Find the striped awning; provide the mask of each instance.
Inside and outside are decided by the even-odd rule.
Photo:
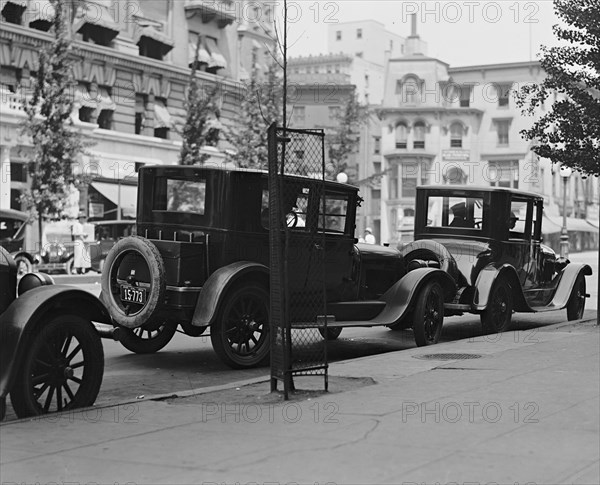
[[[202,39],[198,48],[198,60],[200,63],[211,64],[211,56],[206,47],[204,40]],[[197,43],[194,39],[190,39],[188,46],[188,65],[191,65],[194,61],[196,57],[196,53]]]
[[[103,30],[108,42],[115,38],[120,30],[113,17],[109,9],[104,3],[99,1],[88,0],[79,8],[78,13],[73,25],[74,31],[83,33],[84,31],[99,28]]]
[[[0,11],[4,10],[4,9],[7,5],[12,4],[11,6],[20,8],[23,10],[28,7],[27,6],[27,0],[0,0]]]
[[[154,103],[154,111],[155,119],[154,128],[172,128],[172,119],[170,114],[165,104],[162,100],[157,99]]]
[[[116,109],[116,105],[110,96],[107,89],[100,86],[94,96],[85,86],[81,85],[77,87],[75,95],[75,103],[80,105],[82,107],[86,107],[101,110],[109,110],[113,111]]]
[[[207,63],[210,68],[227,68],[227,62],[224,56],[218,48],[216,40],[212,38],[208,37],[205,38],[207,47],[209,51],[211,56],[211,62]]]
[[[163,56],[173,49],[174,45],[174,41],[169,37],[155,28],[154,26],[148,25],[144,26],[138,25],[134,38],[134,42],[138,45],[144,42],[153,42],[158,45],[162,56]]]
[[[32,3],[26,13],[27,17],[27,23],[29,24],[40,21],[49,23],[53,22],[55,15],[55,9],[52,3],[48,0],[37,0]]]

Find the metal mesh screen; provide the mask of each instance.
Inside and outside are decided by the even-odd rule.
[[[272,388],[275,379],[284,380],[284,392],[293,387],[292,375],[324,375],[327,384],[327,360],[326,341],[318,330],[326,324],[326,305],[324,268],[325,248],[322,218],[325,204],[324,175],[324,134],[322,130],[290,130],[271,126],[269,130],[269,193],[271,268],[271,325],[272,331],[271,362]]]

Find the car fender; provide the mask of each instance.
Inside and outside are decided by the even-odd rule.
[[[509,264],[505,264],[499,267],[488,265],[481,270],[477,278],[475,285],[475,290],[473,298],[473,310],[478,311],[485,311],[491,292],[496,281],[500,278],[505,278],[511,286],[515,310],[523,312],[529,312],[533,311],[526,302],[521,284],[515,268]]]
[[[18,367],[29,338],[35,332],[44,325],[47,316],[55,312],[75,313],[89,320],[104,323],[111,323],[111,319],[105,306],[95,297],[91,293],[65,285],[52,285],[31,289],[16,299],[0,317],[0,396],[4,397],[9,393],[12,382],[13,370]]]
[[[195,326],[206,326],[211,325],[218,313],[219,308],[223,298],[229,288],[234,284],[245,279],[255,278],[264,282],[267,289],[269,284],[269,268],[259,263],[247,261],[239,261],[220,268],[211,274],[203,286],[197,301],[191,324]]]
[[[582,263],[569,263],[562,271],[560,274],[560,278],[552,300],[549,306],[559,309],[565,308],[572,294],[577,277],[581,274],[588,276],[592,274],[592,270],[589,265]]]
[[[409,272],[399,280],[381,296],[380,300],[385,301],[387,306],[384,309],[374,320],[377,324],[387,325],[391,325],[403,319],[414,305],[415,300],[423,286],[430,281],[434,280],[441,284],[444,294],[444,300],[449,301],[453,298],[457,290],[454,280],[449,274],[442,270],[434,268],[419,268]]]

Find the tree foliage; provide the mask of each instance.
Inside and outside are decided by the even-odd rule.
[[[542,83],[524,86],[518,94],[517,102],[525,114],[538,114],[548,100],[553,100],[552,105],[533,124],[531,128],[521,132],[526,139],[533,140],[533,151],[541,156],[589,175],[600,175],[600,3],[596,0],[554,0],[555,11],[567,26],[553,26],[556,37],[567,44],[554,47],[541,47],[541,65],[547,76]]]
[[[218,88],[217,84],[210,86],[206,83],[201,84],[196,76],[198,63],[198,52],[200,45],[200,37],[196,48],[195,61],[192,65],[185,104],[187,114],[185,125],[181,131],[182,143],[180,154],[180,164],[185,165],[201,164],[209,157],[201,151],[204,146],[217,146],[220,138],[220,110],[217,102]]]
[[[351,182],[355,180],[357,175],[354,169],[348,163],[352,154],[358,151],[360,128],[367,122],[368,114],[366,107],[362,105],[358,102],[357,95],[353,93],[349,97],[342,111],[336,118],[338,122],[337,126],[333,129],[333,133],[328,139],[328,175],[334,178],[338,173],[345,172]]]
[[[84,153],[89,143],[84,142],[80,132],[73,127],[72,113],[74,100],[73,93],[75,84],[70,56],[71,44],[67,24],[68,11],[64,0],[53,0],[55,16],[53,20],[54,42],[49,43],[40,49],[38,66],[32,87],[32,97],[23,103],[27,116],[21,127],[23,133],[31,137],[32,145],[32,155],[27,167],[31,178],[31,185],[28,192],[24,194],[24,200],[29,209],[35,208],[39,219],[40,231],[42,218],[60,216],[65,206],[71,186],[80,182],[73,169],[79,154]]]
[[[259,83],[257,70],[253,69],[248,83],[243,92],[243,97],[241,102],[239,122],[232,128],[227,131],[227,139],[232,145],[235,152],[229,157],[238,167],[247,168],[266,169],[268,164],[267,129],[271,123],[275,122],[280,125],[282,118],[283,93],[280,86],[279,71],[280,65],[274,60],[269,66],[264,83]]]

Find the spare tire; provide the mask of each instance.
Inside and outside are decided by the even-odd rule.
[[[452,274],[453,266],[456,266],[454,259],[446,247],[436,241],[430,240],[417,240],[398,248],[403,258],[407,271],[409,271],[409,265],[412,260],[433,261],[437,262],[439,269]]]
[[[166,285],[163,259],[155,245],[147,239],[139,236],[131,236],[120,240],[110,251],[106,258],[101,277],[102,287],[102,299],[109,311],[114,321],[120,325],[131,329],[140,327],[147,323],[152,323],[157,317],[165,298]]]

